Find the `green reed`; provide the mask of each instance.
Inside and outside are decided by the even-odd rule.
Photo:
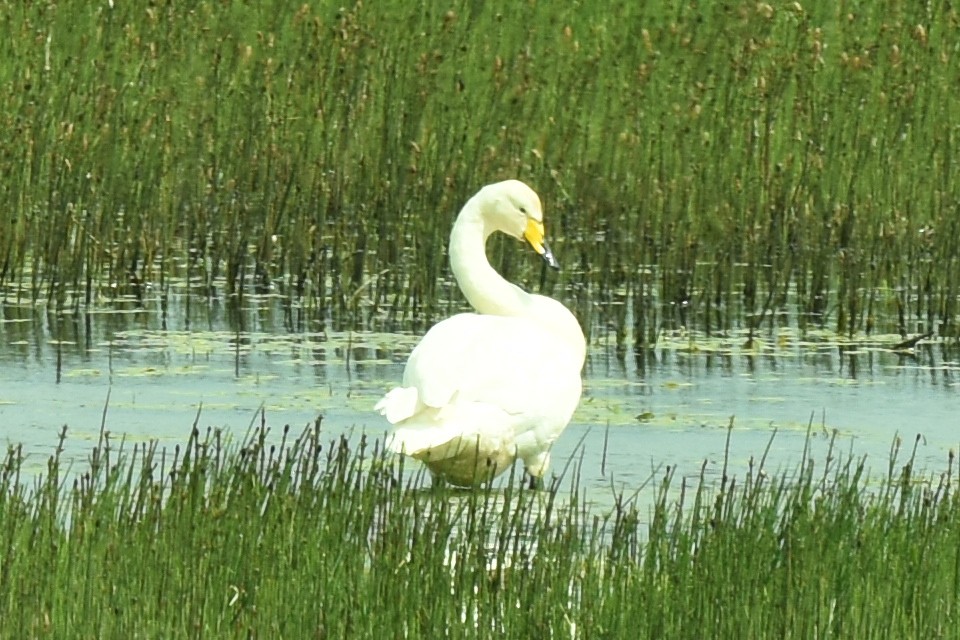
[[[829,637],[846,638],[950,636],[957,623],[960,513],[952,457],[941,475],[919,474],[895,444],[886,477],[868,478],[863,462],[830,452],[823,461],[804,456],[794,470],[772,472],[756,459],[743,476],[678,480],[674,469],[632,498],[618,496],[609,513],[587,503],[577,485],[576,467],[545,491],[529,491],[514,477],[497,489],[466,491],[427,486],[422,476],[383,456],[374,444],[323,440],[319,421],[295,437],[288,428],[272,434],[263,422],[241,441],[229,441],[221,431],[195,429],[185,445],[169,449],[114,441],[106,431],[85,465],[68,466],[57,449],[42,476],[26,478],[20,448],[11,447],[0,471],[0,611],[4,637],[250,637],[532,637]]]
[[[427,324],[462,305],[450,286],[444,246],[454,213],[481,184],[511,176],[530,181],[544,197],[550,235],[566,270],[546,277],[509,242],[491,245],[497,265],[509,276],[568,300],[588,327],[613,330],[621,346],[653,344],[662,329],[693,328],[710,333],[744,326],[756,333],[786,323],[847,333],[931,332],[956,337],[959,194],[953,178],[957,18],[950,3],[667,3],[623,3],[578,7],[523,3],[506,10],[458,1],[443,9],[401,3],[305,5],[278,1],[251,4],[200,2],[194,7],[142,7],[121,3],[3,3],[0,135],[0,280],[6,300],[47,302],[57,311],[80,311],[122,296],[166,295],[186,279],[191,296],[274,292],[320,326],[392,328]]]

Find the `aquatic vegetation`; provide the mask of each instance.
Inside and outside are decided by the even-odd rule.
[[[745,475],[691,481],[661,469],[653,483],[632,496],[617,495],[613,510],[599,513],[580,500],[575,466],[543,492],[524,489],[518,475],[497,489],[464,491],[430,486],[368,441],[353,450],[343,441],[324,442],[319,421],[296,436],[287,428],[272,433],[263,422],[241,441],[195,427],[186,445],[160,449],[156,443],[118,443],[105,430],[84,467],[67,468],[55,451],[40,478],[25,480],[19,448],[10,448],[0,471],[0,606],[5,632],[20,636],[97,637],[111,636],[442,637],[610,637],[653,638],[684,636],[691,628],[708,637],[938,637],[957,624],[960,507],[952,455],[942,475],[921,476],[895,443],[886,477],[868,479],[860,461],[831,453],[822,461],[805,455],[794,470],[772,472],[756,459]]]
[[[522,2],[506,14],[484,3],[453,2],[442,9],[402,2],[289,4],[277,2],[144,7],[127,3],[4,3],[0,65],[0,287],[6,300],[44,304],[59,313],[164,299],[182,287],[201,305],[213,296],[270,292],[284,298],[291,328],[423,329],[463,305],[450,284],[443,247],[454,211],[479,185],[510,176],[525,179],[543,196],[564,270],[554,277],[494,246],[500,271],[568,301],[593,335],[612,333],[621,348],[655,345],[662,331],[685,327],[713,334],[744,327],[759,335],[782,325],[856,333],[957,336],[960,221],[954,165],[958,19],[949,3],[694,3],[679,1],[582,6]]]

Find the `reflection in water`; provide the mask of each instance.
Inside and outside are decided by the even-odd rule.
[[[131,441],[183,442],[200,409],[200,426],[222,427],[242,436],[262,405],[271,425],[301,428],[322,413],[328,434],[365,432],[380,437],[388,427],[372,410],[373,402],[400,378],[403,364],[419,333],[333,332],[301,321],[297,331],[290,328],[296,313],[272,297],[248,297],[243,306],[210,299],[188,305],[172,296],[165,301],[120,301],[107,312],[58,316],[20,304],[0,304],[0,437],[7,442],[22,442],[38,470],[54,448],[61,425],[69,425],[67,445],[75,456],[85,457],[98,434],[108,392],[107,429]],[[579,469],[581,487],[603,501],[635,490],[668,467],[684,477],[719,473],[724,458],[726,431],[732,416],[735,425],[729,454],[732,473],[743,473],[751,459],[759,459],[776,430],[766,467],[794,469],[812,424],[814,457],[836,431],[838,445],[856,455],[867,455],[877,473],[884,473],[891,443],[898,434],[910,442],[918,432],[925,437],[918,450],[920,466],[940,470],[958,441],[955,416],[960,415],[960,364],[956,347],[929,340],[904,353],[890,350],[900,337],[853,341],[783,329],[745,348],[746,335],[703,336],[678,333],[661,336],[657,346],[619,358],[615,337],[595,336],[585,374],[585,397],[572,423],[555,447],[553,471]]]

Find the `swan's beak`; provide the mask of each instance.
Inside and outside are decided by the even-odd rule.
[[[543,250],[541,256],[548,266],[559,271],[560,265],[552,252],[544,242],[541,246]]]
[[[524,237],[537,254],[541,256],[548,266],[555,269],[560,269],[559,263],[552,252],[546,244],[544,240],[544,228],[543,223],[531,219],[528,221],[526,229],[524,233]]]

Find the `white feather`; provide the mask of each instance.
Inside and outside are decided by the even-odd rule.
[[[433,472],[457,484],[472,485],[484,482],[505,471],[517,457],[523,460],[530,475],[543,476],[549,461],[549,448],[568,424],[581,396],[581,370],[586,349],[577,319],[560,303],[547,297],[528,294],[505,280],[491,268],[484,254],[485,238],[495,229],[519,235],[531,219],[542,223],[539,200],[529,187],[513,180],[484,188],[463,208],[451,236],[450,254],[455,276],[468,299],[480,313],[459,314],[435,325],[411,353],[404,372],[402,385],[388,392],[374,407],[395,427],[386,442],[389,449],[423,460]],[[532,246],[546,250],[541,238]]]

